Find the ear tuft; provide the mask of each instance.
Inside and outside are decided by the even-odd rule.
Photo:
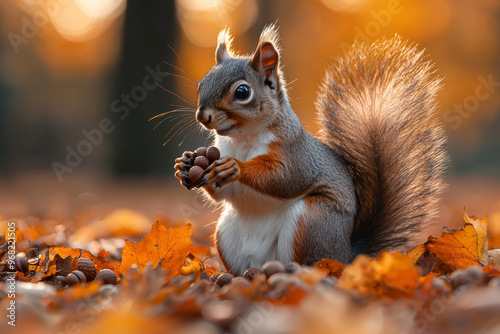
[[[233,58],[232,52],[231,50],[231,46],[233,39],[229,31],[229,28],[226,28],[219,33],[218,38],[218,43],[215,55],[216,57],[216,62],[217,64],[222,61],[226,59]]]
[[[279,55],[280,51],[280,38],[278,30],[278,26],[275,24],[271,24],[266,26],[265,26],[262,32],[259,40],[259,44],[265,43],[266,42],[270,42],[275,48]]]
[[[268,80],[271,75],[274,74],[275,78],[278,78],[277,70],[280,56],[279,45],[279,36],[276,25],[273,24],[265,27],[259,39],[259,45],[251,61],[252,67],[263,75],[265,76],[266,83],[270,83],[270,87],[272,82]]]

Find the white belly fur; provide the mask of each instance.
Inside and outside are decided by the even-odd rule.
[[[260,267],[269,260],[279,260],[286,263],[293,260],[294,254],[294,238],[300,218],[305,214],[306,204],[302,198],[290,200],[282,200],[262,194],[238,182],[234,182],[218,189],[218,200],[224,202],[224,209],[217,223],[219,248],[223,254],[225,261],[234,274],[242,275],[248,267]],[[221,156],[227,156],[234,157],[242,161],[247,161],[257,156],[268,152],[269,143],[274,139],[274,135],[268,133],[259,135],[259,140],[253,140],[251,146],[244,143],[234,142],[227,138],[216,137],[215,145],[221,150]]]

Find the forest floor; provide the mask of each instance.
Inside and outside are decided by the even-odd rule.
[[[500,235],[500,213],[499,182],[485,179],[453,180],[440,208],[441,218],[416,237],[412,245],[397,252],[384,252],[376,257],[359,256],[347,267],[333,260],[323,260],[312,267],[289,264],[271,263],[251,270],[243,277],[233,277],[225,272],[210,238],[218,212],[207,208],[201,197],[163,180],[118,181],[103,178],[71,179],[61,184],[44,175],[31,174],[0,181],[0,333],[9,333],[336,333],[500,333]]]

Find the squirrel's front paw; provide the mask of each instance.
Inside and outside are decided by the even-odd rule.
[[[203,186],[210,186],[215,185],[216,188],[221,187],[227,184],[238,180],[239,175],[240,171],[238,164],[233,158],[229,157],[225,157],[221,159],[216,161],[209,166],[206,171],[198,187]]]
[[[195,154],[189,151],[185,151],[183,156],[175,160],[176,163],[174,167],[177,171],[175,175],[181,182],[181,183],[185,188],[190,189],[194,187],[189,177],[189,170],[193,165]]]

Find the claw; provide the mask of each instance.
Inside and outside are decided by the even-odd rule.
[[[204,177],[203,178],[198,185],[195,186],[198,188],[199,188],[206,185],[210,182],[210,180]]]

